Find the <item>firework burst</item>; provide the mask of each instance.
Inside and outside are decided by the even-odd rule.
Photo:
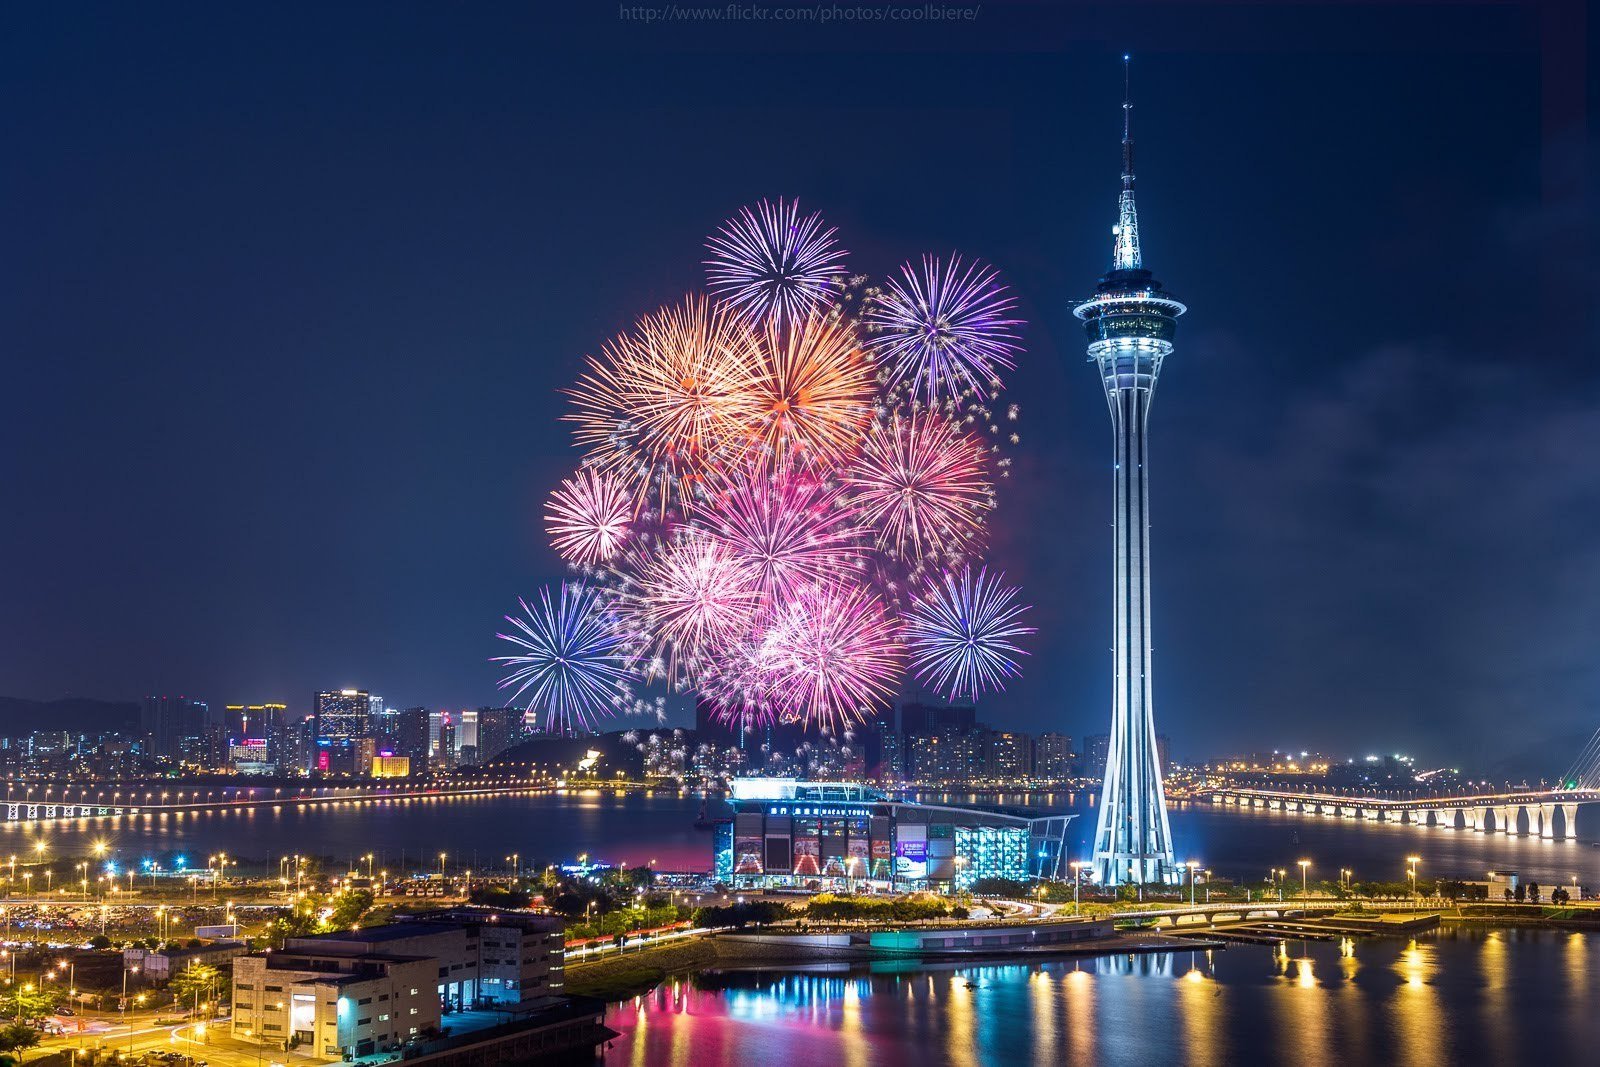
[[[1029,608],[1017,601],[1018,589],[1002,586],[1003,575],[989,576],[985,567],[975,574],[969,564],[958,576],[947,574],[933,584],[907,613],[905,634],[917,678],[953,700],[960,698],[976,701],[983,691],[1002,691],[1004,679],[1021,675],[1015,657],[1027,654],[1016,645],[1016,639],[1034,633],[1035,629],[1017,621]]]
[[[633,516],[632,502],[618,480],[611,476],[586,467],[579,470],[574,477],[564,480],[552,494],[545,510],[546,529],[557,552],[569,563],[590,564],[602,562],[613,557],[622,546]]]
[[[709,289],[747,319],[774,318],[793,320],[805,317],[822,306],[845,279],[844,250],[836,246],[834,227],[825,228],[819,213],[800,218],[798,200],[786,203],[781,197],[775,204],[764,199],[754,208],[747,207],[723,224],[718,233],[708,238],[706,246],[713,258],[706,260]]]
[[[1009,474],[1008,446],[1017,444],[1017,407],[1003,403],[1000,371],[1012,368],[1019,345],[1015,303],[990,267],[951,256],[906,265],[885,288],[846,272],[834,230],[782,199],[743,209],[708,240],[711,296],[694,296],[649,314],[587,359],[565,415],[585,459],[548,499],[544,516],[553,546],[583,577],[525,602],[502,639],[515,647],[500,685],[554,731],[591,730],[600,717],[620,712],[664,715],[666,697],[635,692],[645,683],[698,692],[728,724],[794,721],[828,735],[844,731],[898,693],[908,673],[945,695],[974,699],[1017,674],[1018,639],[1027,633],[1016,591],[977,567],[997,484]],[[850,751],[836,744],[798,752],[793,768],[828,774]]]
[[[517,648],[518,653],[492,658],[510,669],[498,686],[514,690],[507,704],[523,702],[527,711],[544,716],[547,732],[563,734],[578,731],[592,731],[597,718],[611,715],[629,699],[630,672],[623,648],[623,635],[600,589],[575,582],[562,583],[558,597],[553,599],[548,588],[542,589],[536,605],[520,600],[523,616],[506,616],[515,631],[496,635]]]
[[[1017,305],[992,268],[974,261],[963,268],[959,255],[945,261],[925,255],[920,273],[910,263],[903,265],[901,279],[891,279],[865,315],[871,345],[890,368],[891,383],[908,382],[912,392],[928,404],[972,393],[988,395],[997,389],[999,369],[1013,369],[1015,355],[1020,349],[1020,320],[1010,317]]]
[[[893,698],[905,665],[899,627],[876,596],[861,586],[812,587],[790,601],[776,617],[764,638],[764,666],[773,703],[791,718],[831,732],[865,720],[873,708]]]
[[[918,561],[932,555],[958,556],[970,550],[981,537],[984,516],[993,505],[993,488],[985,469],[986,447],[944,415],[926,410],[909,414],[895,413],[871,430],[845,480],[864,527],[874,530],[878,545],[904,563]]]
[[[728,312],[702,297],[689,297],[681,305],[665,308],[641,320],[633,332],[606,344],[600,357],[589,357],[587,371],[570,393],[575,411],[563,417],[576,424],[575,437],[597,466],[628,484],[637,507],[653,497],[661,507],[688,490],[712,466],[743,445],[751,427],[762,419],[761,397],[754,375],[761,362],[757,336]]]
[[[751,377],[754,415],[746,441],[756,456],[773,461],[800,460],[822,469],[834,466],[859,442],[871,418],[874,406],[876,368],[873,359],[863,350],[850,323],[836,319],[814,317],[786,325],[769,322],[764,333],[759,366]]]
[[[751,629],[761,602],[756,569],[721,543],[696,534],[680,538],[640,568],[637,586],[637,612],[645,635],[656,644],[651,661],[663,664],[667,675],[692,681],[716,655]]]
[[[768,609],[783,602],[799,589],[816,583],[846,582],[859,571],[862,531],[841,487],[827,484],[806,471],[790,468],[770,475],[755,471],[735,478],[707,496],[696,512],[711,538],[750,568],[764,604]]]

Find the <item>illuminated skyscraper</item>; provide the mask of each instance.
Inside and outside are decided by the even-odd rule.
[[[1093,854],[1095,876],[1103,885],[1177,881],[1153,716],[1151,657],[1147,418],[1162,364],[1172,350],[1177,318],[1186,311],[1142,265],[1134,192],[1133,153],[1125,59],[1125,85],[1122,183],[1112,269],[1100,279],[1093,297],[1074,308],[1089,334],[1088,356],[1100,372],[1113,424],[1115,446],[1113,712]]]

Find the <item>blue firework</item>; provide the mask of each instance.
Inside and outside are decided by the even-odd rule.
[[[543,716],[548,733],[593,732],[596,719],[613,715],[628,699],[632,673],[627,669],[623,635],[614,614],[600,589],[578,582],[562,583],[558,597],[553,598],[549,588],[542,589],[537,604],[519,599],[524,615],[505,617],[515,631],[496,635],[521,650],[516,654],[494,657],[491,661],[506,664],[511,670],[498,684],[501,689],[515,689],[507,704],[521,704],[529,711]]]
[[[952,700],[961,697],[975,701],[983,691],[1002,691],[1004,679],[1021,676],[1015,657],[1028,654],[1014,642],[1037,631],[1018,621],[1030,607],[1017,601],[1018,588],[1003,586],[1003,574],[990,577],[985,568],[975,573],[969,564],[957,576],[946,572],[908,609],[905,638],[918,679]]]

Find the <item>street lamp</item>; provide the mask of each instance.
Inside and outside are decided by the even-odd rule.
[[[1408,874],[1410,881],[1413,898],[1417,897],[1417,887],[1416,883],[1417,873],[1416,869],[1417,865],[1420,861],[1420,857],[1413,855],[1407,857],[1408,869]]]
[[[1311,862],[1307,859],[1302,859],[1297,861],[1302,873],[1302,898],[1308,897],[1307,872]]]
[[[1073,861],[1068,865],[1072,868],[1074,875],[1074,916],[1079,915],[1079,889],[1081,881],[1081,871],[1087,864],[1082,861]]]

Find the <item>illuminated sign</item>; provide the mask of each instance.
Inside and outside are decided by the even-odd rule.
[[[919,880],[927,878],[927,841],[906,841],[902,840],[896,844],[895,873],[896,878]]]
[[[783,804],[769,806],[766,811],[767,816],[832,817],[859,817],[865,812],[870,812],[872,805],[868,803],[849,805],[805,805]]]

